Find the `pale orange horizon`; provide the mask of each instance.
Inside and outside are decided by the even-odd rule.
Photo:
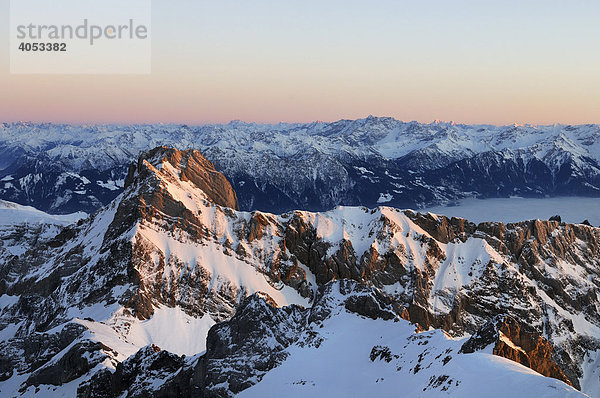
[[[371,114],[427,123],[437,119],[459,123],[504,125],[516,123],[540,125],[600,123],[600,56],[596,50],[600,34],[594,15],[599,15],[600,5],[582,0],[569,3],[533,1],[524,4],[510,1],[495,5],[460,0],[452,6],[438,0],[435,7],[404,2],[382,1],[370,3],[333,1],[326,4],[310,1],[281,4],[259,1],[252,5],[229,2],[214,3],[186,1],[174,5],[153,1],[153,58],[151,75],[20,75],[8,73],[7,39],[0,40],[0,88],[0,122],[20,121],[74,123],[182,123],[191,124],[224,123],[233,120],[264,123],[326,121],[363,118]],[[0,11],[9,3],[1,0]]]

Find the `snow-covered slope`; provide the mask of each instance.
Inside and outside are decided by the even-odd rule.
[[[51,215],[29,206],[24,206],[14,203],[0,200],[0,225],[10,225],[22,223],[35,224],[52,224],[64,226],[77,221],[87,216],[87,214],[82,212],[66,215]]]
[[[101,371],[79,389],[84,397],[106,392],[106,385],[115,385],[114,396],[159,396],[166,393],[183,396],[253,397],[278,395],[343,397],[372,395],[379,397],[405,396],[410,397],[456,396],[463,397],[486,396],[499,397],[508,396],[587,397],[559,380],[545,377],[515,362],[492,354],[492,346],[477,352],[466,353],[462,350],[472,339],[452,337],[440,330],[417,332],[414,326],[394,313],[393,307],[371,288],[362,287],[355,282],[342,281],[325,284],[319,292],[311,309],[295,307],[276,308],[271,298],[264,294],[254,295],[243,301],[235,317],[212,328],[208,336],[206,353],[189,359],[173,357],[155,348],[142,351],[124,362],[123,372]],[[161,382],[143,383],[149,379]],[[513,342],[504,336],[502,341]]]
[[[0,262],[8,261],[10,257],[20,255],[29,247],[34,243],[52,238],[59,232],[62,227],[75,222],[87,216],[88,215],[82,212],[66,215],[51,215],[38,210],[29,206],[24,206],[14,203],[0,200]]]
[[[372,207],[385,203],[391,206],[415,208],[471,196],[488,197],[563,195],[600,196],[600,129],[598,125],[502,126],[404,122],[389,118],[368,117],[363,119],[321,123],[264,125],[240,122],[192,127],[184,125],[82,126],[18,123],[0,125],[0,198],[34,206],[45,211],[57,212],[92,211],[107,204],[121,192],[129,163],[135,161],[140,153],[159,145],[200,150],[226,175],[239,195],[241,209],[280,212],[301,208],[322,211],[341,205],[361,205]]]
[[[336,289],[332,289],[327,299],[333,311],[321,323],[309,324],[303,336],[286,349],[288,357],[277,367],[266,374],[259,383],[241,392],[240,397],[267,397],[275,391],[284,391],[287,397],[322,396],[333,397],[364,396],[389,397],[437,397],[441,396],[462,397],[580,397],[585,396],[556,379],[546,378],[528,368],[507,359],[492,355],[491,349],[469,354],[459,353],[465,339],[454,339],[439,329],[415,334],[415,326],[402,319],[394,321],[360,316],[347,310],[343,304],[347,298]],[[317,340],[318,344],[309,342]]]
[[[341,207],[322,213],[303,211],[279,214],[238,211],[238,198],[227,180],[197,151],[179,151],[160,146],[142,155],[127,173],[123,192],[108,206],[83,221],[69,225],[52,238],[30,244],[25,252],[0,265],[0,392],[6,396],[42,394],[72,396],[77,388],[80,396],[132,396],[166,388],[190,397],[209,393],[224,397],[247,389],[246,394],[260,393],[262,379],[268,387],[298,381],[293,391],[308,393],[310,379],[319,394],[331,386],[313,369],[302,368],[300,363],[323,353],[344,363],[369,364],[362,372],[381,394],[401,379],[412,390],[439,391],[454,380],[452,390],[461,395],[476,391],[475,378],[465,375],[465,369],[497,370],[488,382],[502,385],[504,380],[520,379],[529,394],[578,394],[566,384],[538,376],[518,365],[491,357],[492,352],[597,396],[600,384],[594,377],[600,342],[598,287],[600,264],[600,228],[536,220],[512,224],[492,223],[473,224],[465,220],[390,208]],[[365,337],[355,326],[375,334],[352,350],[335,354],[349,339]],[[518,335],[509,326],[487,327],[498,315],[521,321]],[[488,336],[470,345],[474,350],[457,353],[470,336]],[[303,377],[291,381],[288,370],[297,366]],[[443,364],[445,350],[450,350],[458,360]],[[421,330],[443,329],[436,332],[414,333]],[[324,350],[312,351],[318,341]]]

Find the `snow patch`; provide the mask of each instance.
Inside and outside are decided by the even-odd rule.
[[[380,195],[377,201],[377,203],[385,203],[389,202],[393,199],[393,195],[392,195],[388,193],[380,193]]]

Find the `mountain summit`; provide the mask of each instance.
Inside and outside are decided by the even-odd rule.
[[[222,174],[216,171],[213,164],[209,161],[197,150],[188,150],[182,151],[162,146],[141,155],[136,164],[131,164],[125,183],[125,188],[133,184],[140,184],[140,179],[146,179],[150,176],[154,175],[157,181],[174,178],[179,180],[183,183],[189,182],[197,189],[201,190],[211,202],[223,207],[228,207],[238,211],[238,202],[236,194],[227,180]]]
[[[512,224],[492,223],[473,224],[465,220],[390,208],[340,207],[324,213],[297,211],[278,215],[237,210],[237,197],[228,181],[198,151],[158,147],[141,155],[129,169],[123,191],[113,202],[88,218],[60,229],[57,235],[23,239],[19,256],[10,251],[0,251],[0,393],[9,396],[38,394],[72,396],[254,396],[289,388],[290,395],[347,395],[353,390],[391,397],[403,385],[408,395],[433,396],[445,391],[463,396],[482,394],[486,385],[505,395],[583,396],[600,392],[595,354],[600,347],[599,286],[600,228],[537,220]]]

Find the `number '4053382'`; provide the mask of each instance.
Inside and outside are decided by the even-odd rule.
[[[18,49],[22,51],[35,51],[33,52],[42,51],[66,51],[66,43],[53,43],[49,42],[45,43],[31,43],[21,42]]]

